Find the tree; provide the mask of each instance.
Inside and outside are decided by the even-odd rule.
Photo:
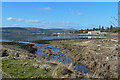
[[[111,24],[110,29],[112,32],[113,27]]]
[[[93,30],[96,30],[94,27]]]
[[[108,33],[110,30],[110,28],[108,26],[106,30]]]
[[[89,31],[88,27],[87,30],[88,31]]]
[[[101,30],[101,26],[99,24],[99,30]]]
[[[104,30],[104,26],[102,26],[102,32]]]

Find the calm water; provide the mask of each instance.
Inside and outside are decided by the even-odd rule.
[[[80,39],[87,38],[85,39],[94,38],[107,38],[103,36],[9,36],[11,37],[7,36],[3,36],[2,39],[5,40],[11,40],[9,41],[14,40],[14,41],[17,40],[23,40],[27,41],[40,40],[46,40],[59,39]]]

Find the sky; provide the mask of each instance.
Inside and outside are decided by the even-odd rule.
[[[2,26],[5,27],[29,27],[46,28],[44,29],[53,28],[57,28],[74,29],[83,29],[97,27],[100,25],[105,27],[109,27],[111,25],[115,26],[113,24],[114,22],[116,26],[117,24],[117,23],[114,18],[115,16],[117,19],[118,13],[118,3],[116,2],[3,2],[2,5]]]
[[[2,2],[118,2],[120,0],[2,0]]]

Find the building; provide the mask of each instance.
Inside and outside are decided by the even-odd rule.
[[[100,31],[88,31],[88,34],[100,34],[102,32]]]
[[[106,32],[102,32],[99,34],[109,34]]]

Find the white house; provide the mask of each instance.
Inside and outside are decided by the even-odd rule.
[[[88,34],[100,34],[102,32],[100,31],[88,31]]]

